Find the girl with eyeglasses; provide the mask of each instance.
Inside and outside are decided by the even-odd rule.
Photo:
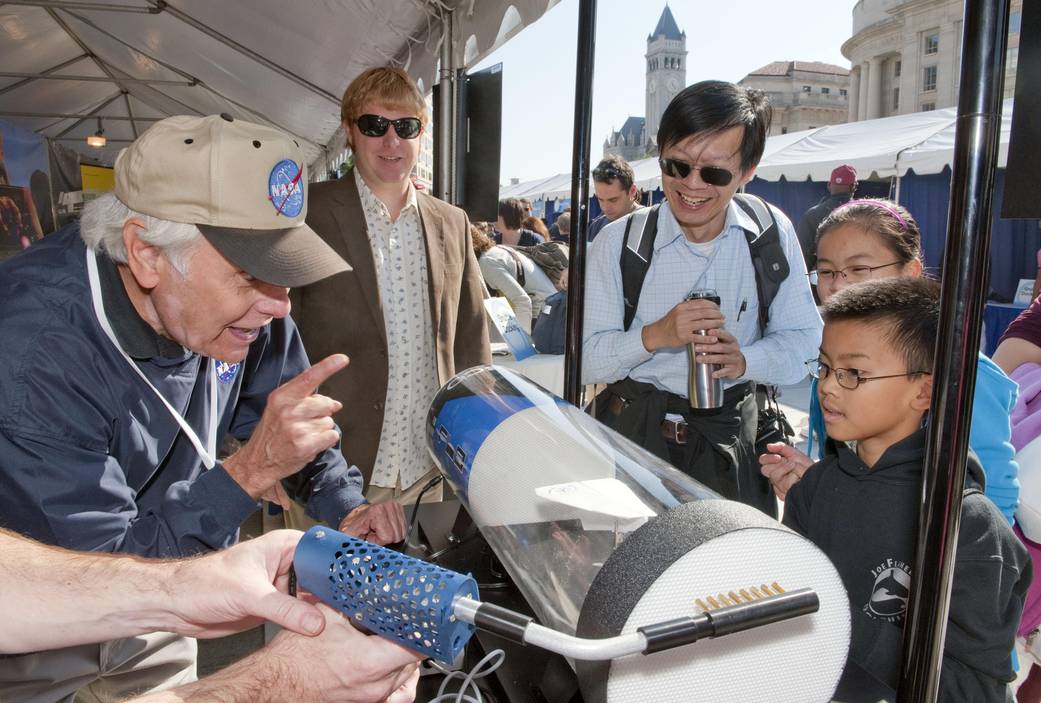
[[[817,234],[817,269],[808,274],[817,287],[822,302],[843,288],[861,281],[893,277],[918,277],[923,275],[920,229],[906,208],[889,200],[864,199],[851,201],[835,210],[820,224]],[[1019,496],[1018,467],[1014,460],[1009,417],[1017,396],[1017,387],[994,362],[980,353],[978,362],[969,443],[983,465],[986,476],[985,495],[993,501],[1011,524]],[[770,480],[778,497],[783,500],[787,492],[816,460],[785,443],[768,444],[768,452],[760,456],[761,472]],[[809,417],[809,453],[818,459],[823,456],[827,438],[817,390],[819,376],[838,371],[846,381],[870,382],[869,378],[860,378],[856,369],[833,369],[822,367],[816,359],[809,362],[812,375]]]

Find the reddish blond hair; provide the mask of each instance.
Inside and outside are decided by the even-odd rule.
[[[369,68],[356,77],[346,89],[341,102],[341,120],[350,126],[362,113],[362,106],[369,102],[378,102],[392,108],[413,113],[426,127],[427,121],[425,100],[411,77],[402,69],[390,66]]]

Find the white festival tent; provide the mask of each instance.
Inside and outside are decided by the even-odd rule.
[[[756,176],[768,181],[778,181],[783,177],[788,181],[827,181],[835,164],[849,164],[854,166],[862,179],[878,179],[905,176],[910,170],[919,175],[939,173],[952,164],[955,134],[956,107],[822,127],[768,138]],[[537,201],[571,197],[570,174],[559,174],[550,178],[538,179],[510,186],[502,190],[501,197],[524,197]],[[645,191],[653,191],[661,187],[661,176],[656,157],[631,162],[638,187]],[[998,168],[1004,168],[1007,159],[1012,112],[1012,99],[1003,103]]]
[[[0,118],[110,165],[120,150],[156,120],[173,114],[224,114],[281,128],[299,139],[315,174],[322,174],[344,146],[338,103],[347,84],[366,67],[390,64],[402,66],[429,91],[437,76],[447,10],[453,10],[452,55],[456,67],[471,66],[540,17],[559,0],[312,0],[289,3],[279,0],[10,0],[0,3]],[[98,130],[98,117],[109,144],[97,150],[84,141]]]

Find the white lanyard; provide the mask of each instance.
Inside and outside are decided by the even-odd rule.
[[[207,445],[204,447],[200,438],[190,425],[151,382],[127,353],[123,350],[114,333],[105,313],[96,256],[89,248],[86,253],[88,275],[95,314],[102,329],[115,347],[141,379],[149,386],[166,408],[199,454],[206,469],[211,469],[215,465],[217,428],[218,424],[217,409],[217,384],[216,373],[210,369],[213,361],[204,357],[202,361],[209,379],[210,399]]]

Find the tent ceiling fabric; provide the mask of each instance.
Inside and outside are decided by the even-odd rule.
[[[436,78],[446,9],[455,8],[453,52],[460,67],[470,39],[470,66],[543,14],[559,0],[314,0],[290,5],[277,0],[97,0],[103,7],[124,6],[131,12],[84,8],[95,0],[80,0],[63,8],[61,0],[0,2],[0,72],[106,78],[105,82],[0,76],[0,113],[45,113],[55,115],[94,115],[135,119],[102,119],[108,146],[98,150],[87,146],[83,139],[97,130],[97,120],[0,115],[3,119],[62,142],[90,158],[111,165],[120,149],[158,118],[176,114],[214,114],[224,112],[240,118],[273,125],[298,137],[311,164],[324,155],[323,148],[338,149],[343,142],[339,122],[339,99],[350,80],[370,65],[401,65],[429,91]]]
[[[783,177],[789,181],[827,181],[833,168],[841,163],[853,165],[862,179],[902,176],[913,170],[917,174],[935,174],[952,165],[957,109],[950,108],[836,125],[769,137],[755,175],[769,181],[777,181]],[[503,197],[524,197],[535,200],[571,197],[570,174],[559,174],[552,177],[522,182],[503,190]],[[643,190],[655,190],[661,186],[661,175],[656,156],[632,162],[636,185]],[[998,167],[1005,168],[1010,137],[1013,101],[1009,99],[1003,103]]]

